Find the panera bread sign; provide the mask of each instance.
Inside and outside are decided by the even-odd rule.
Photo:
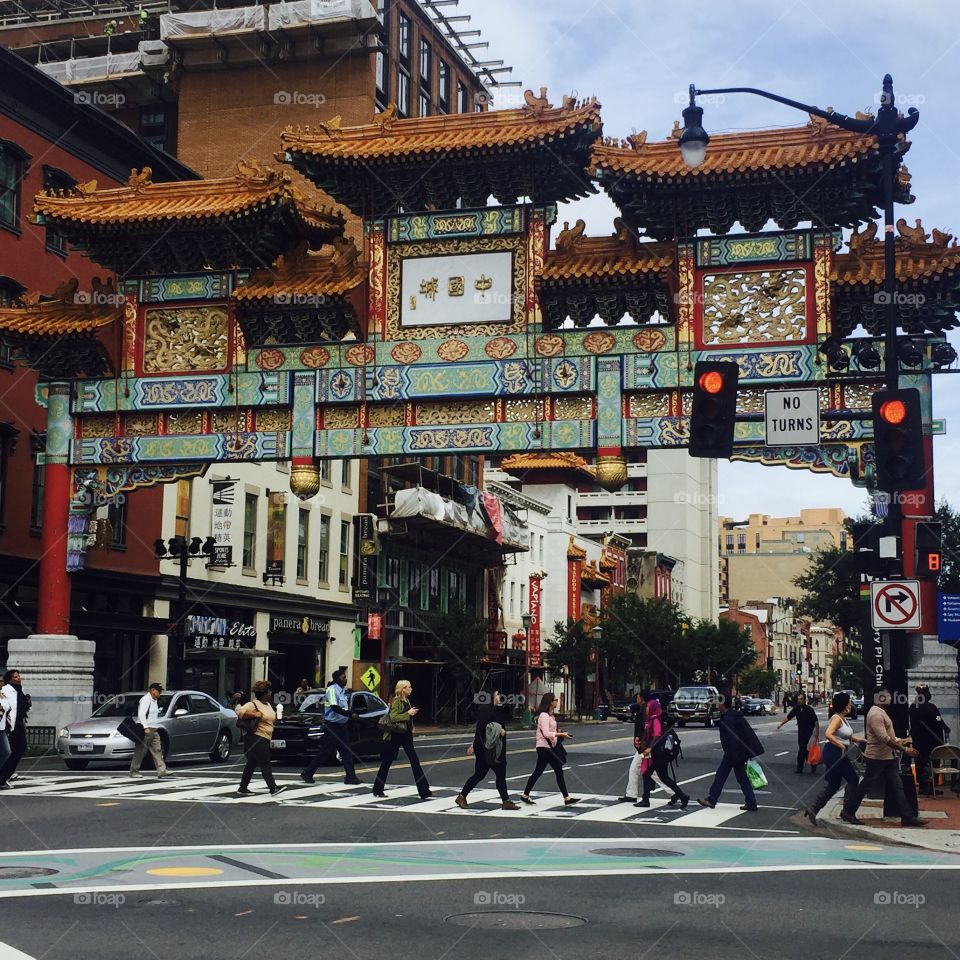
[[[329,636],[330,620],[306,616],[288,615],[271,615],[270,633],[281,634],[293,634],[320,639],[325,639]]]

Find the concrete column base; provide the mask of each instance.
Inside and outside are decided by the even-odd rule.
[[[910,698],[912,703],[915,685],[924,682],[930,686],[932,701],[940,710],[944,720],[951,729],[950,742],[956,744],[960,743],[960,703],[958,703],[958,678],[957,649],[952,646],[939,643],[936,637],[924,637],[923,646],[923,656],[918,668],[907,671]]]
[[[61,726],[76,720],[89,717],[95,706],[93,702],[94,642],[67,635],[35,634],[23,639],[9,639],[7,668],[22,671],[24,690],[32,696],[32,706],[28,722],[32,726]]]

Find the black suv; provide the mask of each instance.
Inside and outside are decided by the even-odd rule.
[[[715,686],[681,686],[675,693],[666,710],[667,716],[670,721],[681,727],[690,722],[703,722],[706,728],[714,726],[720,715],[719,709],[720,695]]]

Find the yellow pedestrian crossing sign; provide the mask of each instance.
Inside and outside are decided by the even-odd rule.
[[[381,678],[380,673],[374,665],[370,665],[367,669],[361,676],[361,681],[369,691],[374,692],[378,690]]]

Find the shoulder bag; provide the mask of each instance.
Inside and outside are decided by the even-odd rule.
[[[260,713],[256,709],[254,713],[246,714],[242,716],[238,715],[237,721],[237,725],[242,734],[246,735],[255,733],[262,718]]]

